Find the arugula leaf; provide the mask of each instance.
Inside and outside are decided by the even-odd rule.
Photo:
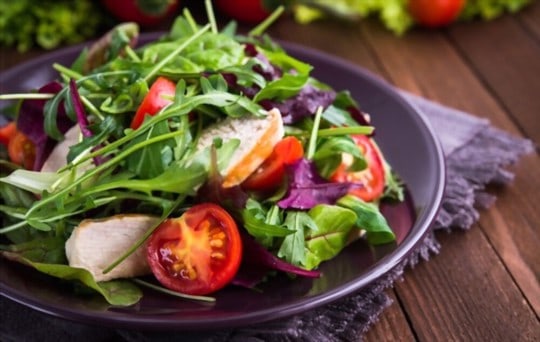
[[[358,124],[352,117],[348,111],[338,107],[335,105],[329,105],[323,113],[322,118],[327,121],[334,126],[354,126]]]
[[[301,75],[284,74],[282,77],[276,80],[269,83],[258,93],[256,95],[253,102],[258,102],[265,99],[272,99],[280,101],[294,96],[300,92],[307,82],[309,77],[306,75]]]
[[[287,71],[294,71],[301,75],[308,75],[314,67],[293,57],[289,55],[283,50],[273,50],[275,51],[267,50],[263,50],[263,54],[268,58],[271,63]]]
[[[64,250],[65,242],[63,237],[48,237],[44,238],[40,238],[25,242],[8,246],[7,248],[9,252],[16,253],[22,257],[35,262],[58,264],[67,263]]]
[[[249,209],[242,210],[242,215],[243,225],[248,232],[259,241],[265,241],[269,237],[283,237],[288,235],[292,233],[292,231],[278,224],[271,224],[266,222],[266,217],[259,211],[253,208]],[[270,244],[265,243],[266,247]]]
[[[377,204],[365,202],[355,196],[347,195],[338,200],[337,204],[345,208],[348,208],[356,213],[356,221],[355,223],[357,227],[366,231],[366,237],[369,244],[374,245],[389,243],[395,241],[396,236],[379,210]]]
[[[324,178],[329,178],[342,161],[342,153],[346,153],[353,161],[348,171],[359,171],[364,169],[368,166],[365,158],[354,141],[348,136],[337,136],[322,140],[322,142],[317,148],[312,159],[315,163],[320,174]]]
[[[281,245],[277,255],[292,264],[299,266],[306,265],[305,235],[309,236],[312,231],[319,231],[318,226],[306,212],[296,211],[291,211],[287,213],[284,224],[289,230],[293,231],[295,232],[285,237]],[[311,269],[314,267],[307,267],[307,269]]]
[[[352,210],[334,205],[326,205],[322,204],[314,207],[309,211],[309,216],[318,228],[317,232],[312,230],[306,233],[306,256],[304,266],[308,269],[312,269],[318,266],[322,262],[330,259],[337,255],[348,243],[350,233],[356,222],[356,215]]]
[[[156,177],[164,172],[172,161],[172,150],[174,146],[174,139],[170,139],[151,144],[131,154],[127,159],[127,169],[142,179],[147,179]],[[139,143],[164,134],[171,133],[166,120],[155,124],[143,135],[138,136],[127,145],[128,148]]]

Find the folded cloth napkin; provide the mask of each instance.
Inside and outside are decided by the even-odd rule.
[[[413,266],[421,260],[428,260],[431,254],[439,252],[440,246],[431,232],[410,258],[378,280],[354,294],[331,304],[291,317],[239,329],[208,333],[153,333],[101,328],[70,322],[43,314],[0,297],[0,340],[5,342],[16,341],[126,341],[130,342],[159,341],[327,341],[358,340],[378,318],[382,311],[392,303],[385,290],[391,287],[397,279],[401,278],[405,268]],[[434,225],[434,230],[469,229],[479,216],[477,209],[487,207],[494,201],[494,197],[484,191],[484,186],[490,183],[508,184],[514,176],[503,168],[517,161],[521,155],[532,152],[534,147],[531,141],[514,137],[490,125],[488,121],[405,92],[400,93],[425,116],[440,140],[446,158],[447,176],[445,193],[441,209]]]

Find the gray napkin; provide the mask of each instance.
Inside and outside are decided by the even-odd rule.
[[[439,252],[440,246],[431,232],[410,258],[384,276],[353,295],[322,307],[291,317],[244,328],[210,333],[148,333],[92,327],[47,316],[0,297],[0,340],[5,342],[16,341],[126,341],[130,342],[159,341],[330,341],[358,340],[376,322],[382,311],[393,303],[384,290],[393,286],[394,282],[402,277],[405,268],[413,266],[421,260],[428,260],[431,254]],[[469,229],[479,216],[479,209],[488,207],[496,199],[485,191],[485,186],[492,183],[507,184],[513,179],[513,174],[505,170],[505,166],[515,163],[522,155],[533,151],[534,147],[531,141],[514,137],[494,127],[487,121],[405,92],[400,93],[426,117],[439,138],[446,158],[447,184],[441,209],[434,225],[434,230]]]

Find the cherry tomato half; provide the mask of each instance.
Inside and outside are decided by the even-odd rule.
[[[409,11],[417,23],[427,27],[441,27],[450,24],[457,18],[464,6],[466,0],[409,0]]]
[[[370,138],[364,135],[353,135],[352,138],[366,158],[367,164],[367,168],[361,171],[351,172],[346,171],[350,164],[344,161],[329,179],[334,182],[349,182],[362,184],[362,186],[357,188],[352,189],[349,193],[356,196],[365,201],[372,201],[377,199],[382,195],[385,184],[385,175],[382,158],[378,149]]]
[[[183,293],[197,295],[209,294],[220,289],[230,282],[237,272],[240,265],[242,254],[242,243],[238,229],[232,217],[220,206],[210,203],[204,203],[192,207],[178,218],[165,220],[155,231],[150,238],[147,245],[147,260],[153,273],[160,283],[170,289]]]
[[[101,2],[106,9],[114,16],[121,21],[133,21],[144,26],[153,26],[161,24],[165,19],[173,15],[177,10],[180,4],[180,0],[159,0],[151,1],[129,0],[101,0]]]
[[[8,146],[9,142],[15,135],[17,131],[16,127],[16,123],[13,121],[1,127],[0,128],[0,143],[6,146]]]
[[[225,14],[231,18],[242,22],[254,24],[263,21],[271,13],[269,9],[265,8],[264,4],[264,0],[216,0],[215,3],[218,9]]]
[[[176,85],[171,81],[164,77],[158,77],[152,85],[143,100],[131,122],[131,129],[137,129],[142,124],[146,115],[154,115],[173,101],[165,97],[172,97],[175,93]]]
[[[10,140],[8,144],[8,155],[10,159],[13,163],[18,164],[29,170],[33,170],[34,163],[36,156],[36,148],[34,144],[26,135],[19,131],[17,131],[14,135]]]
[[[261,166],[242,183],[242,187],[247,190],[255,190],[262,191],[275,189],[281,182],[285,174],[285,166],[290,165],[302,158],[304,154],[302,143],[296,138],[292,136],[284,138],[277,143],[269,157],[265,160]]]

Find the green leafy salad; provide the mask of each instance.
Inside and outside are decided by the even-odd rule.
[[[2,100],[17,100],[2,129],[2,151],[0,187],[0,255],[52,276],[72,281],[76,286],[95,290],[113,305],[132,305],[142,297],[141,287],[147,286],[173,295],[211,301],[207,295],[228,286],[254,287],[280,271],[294,277],[325,277],[317,268],[359,238],[372,245],[394,243],[395,235],[378,207],[383,200],[403,201],[403,187],[373,139],[374,126],[347,91],[334,89],[311,75],[312,66],[288,54],[263,32],[275,15],[245,35],[236,34],[234,22],[219,30],[209,10],[209,25],[199,25],[186,9],[176,20],[169,32],[152,41],[137,45],[138,29],[134,23],[121,24],[80,54],[72,65],[53,64],[59,77],[25,94],[0,94]]]

